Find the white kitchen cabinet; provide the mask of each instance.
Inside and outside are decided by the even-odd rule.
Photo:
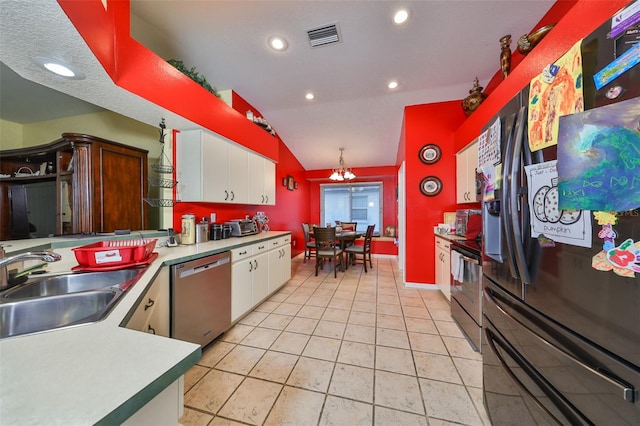
[[[271,249],[269,252],[269,293],[271,294],[281,287],[284,283],[290,279],[291,273],[291,250],[290,241],[291,237],[287,236],[272,241]]]
[[[467,203],[476,202],[476,170],[478,162],[478,147],[477,140],[460,151],[456,155],[456,199],[457,203]]]
[[[223,137],[212,133],[199,130],[187,130],[179,133],[176,142],[176,172],[178,184],[178,197],[183,201],[232,203],[243,204],[248,204],[248,165],[249,151],[227,139]]]
[[[275,163],[268,159],[253,153],[249,153],[248,160],[249,167],[248,172],[249,176],[248,191],[248,204],[267,205],[275,205]]]
[[[170,278],[168,266],[163,266],[154,280],[142,297],[133,314],[126,324],[126,328],[138,330],[167,337],[170,337]]]
[[[451,297],[451,274],[450,251],[450,242],[446,240],[436,236],[435,241],[436,248],[435,253],[435,275],[436,283],[445,297],[450,301]]]
[[[232,264],[232,321],[235,321],[241,317],[264,300],[290,278],[291,272],[291,250],[290,245],[291,237],[289,235],[284,237],[272,239],[231,250]]]

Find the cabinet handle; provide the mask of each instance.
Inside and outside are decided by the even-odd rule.
[[[229,198],[229,193],[226,189],[224,192],[225,192],[225,196],[224,200],[227,201]]]
[[[148,332],[155,335],[156,333],[155,329],[149,325],[148,326],[147,332]]]
[[[235,198],[235,195],[233,191],[231,191],[231,200],[232,202]]]
[[[145,303],[144,309],[145,311],[154,305],[154,303],[155,303],[153,299],[149,298],[149,300],[146,305]]]
[[[265,196],[263,195],[261,195],[261,203],[265,203]]]
[[[258,266],[258,264],[257,260],[258,259],[254,260],[255,264],[255,268],[253,269],[257,270]]]
[[[251,261],[249,262],[250,268],[250,270],[248,271],[252,272],[254,268],[253,267],[253,262]]]
[[[238,255],[243,255],[247,254],[247,251],[243,251],[238,253],[240,254]]]
[[[268,203],[269,202],[269,198],[267,194],[265,197],[265,201],[263,202]]]

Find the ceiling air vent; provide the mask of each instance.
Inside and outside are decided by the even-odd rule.
[[[340,42],[340,37],[337,24],[333,24],[327,25],[307,31],[308,36],[311,47],[317,47],[329,44]]]

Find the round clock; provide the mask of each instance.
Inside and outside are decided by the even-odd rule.
[[[433,144],[427,144],[422,147],[419,152],[419,158],[423,163],[428,164],[432,164],[437,162],[441,157],[441,149],[437,145]]]
[[[420,190],[423,195],[428,196],[434,196],[441,192],[442,188],[442,183],[440,179],[434,176],[428,176],[423,179],[420,183]]]

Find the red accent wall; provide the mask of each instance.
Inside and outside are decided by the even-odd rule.
[[[402,145],[404,150],[406,192],[406,246],[405,281],[412,283],[435,283],[435,251],[433,227],[443,221],[443,212],[456,211],[456,174],[454,136],[455,131],[465,119],[460,100],[405,107]],[[443,153],[441,159],[434,164],[426,165],[419,160],[418,153],[422,146],[429,143],[437,144]],[[420,181],[427,176],[436,176],[442,181],[443,187],[440,193],[432,197],[423,195],[420,191]]]

